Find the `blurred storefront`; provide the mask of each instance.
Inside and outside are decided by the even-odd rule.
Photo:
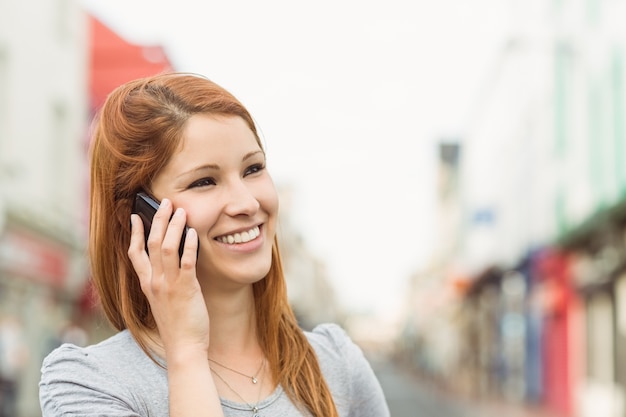
[[[464,393],[479,399],[492,396],[498,391],[501,384],[501,377],[500,373],[501,359],[499,352],[501,345],[500,329],[501,325],[502,309],[500,302],[500,291],[502,272],[497,268],[488,268],[473,280],[471,285],[466,292],[458,315],[464,319],[459,328],[462,335],[462,356],[463,360],[458,363],[464,377],[463,380],[464,384],[459,387]]]
[[[582,324],[579,320],[581,316],[581,304],[574,287],[571,270],[571,258],[568,253],[552,248],[546,248],[537,254],[534,264],[532,299],[541,312],[542,383],[542,402],[546,407],[560,415],[567,416],[577,415],[578,409],[577,401],[579,390],[578,384],[580,377],[578,367],[584,363],[581,342]]]
[[[587,330],[579,342],[586,353],[583,371],[580,375],[580,416],[585,417],[598,415],[617,416],[626,416],[625,400],[626,396],[626,331],[624,324],[624,310],[626,306],[626,247],[624,239],[626,228],[626,200],[608,209],[601,210],[578,228],[561,238],[560,245],[571,254],[573,284],[582,301],[584,311],[583,318]]]
[[[35,223],[14,215],[9,210],[6,214],[6,226],[0,237],[0,379],[2,383],[1,402],[5,416],[37,415],[38,406],[37,388],[41,360],[54,348],[67,340],[67,329],[75,328],[74,335],[83,334],[83,339],[73,338],[77,343],[86,343],[86,333],[82,327],[90,317],[90,310],[81,309],[76,301],[81,299],[83,288],[81,271],[85,270],[83,252],[83,247],[79,241],[61,239],[60,235],[34,226]]]

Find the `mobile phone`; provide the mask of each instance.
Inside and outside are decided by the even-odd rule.
[[[147,242],[151,227],[153,218],[160,204],[156,199],[144,192],[138,192],[135,197],[133,212],[134,213],[138,214],[141,219],[143,224],[146,246],[146,251],[148,251]],[[185,226],[181,237],[179,249],[179,257],[182,257],[186,235],[188,230],[188,226]]]

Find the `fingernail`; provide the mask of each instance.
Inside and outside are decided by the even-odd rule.
[[[166,207],[170,205],[170,200],[166,198],[164,198],[161,202],[161,204],[159,205]]]

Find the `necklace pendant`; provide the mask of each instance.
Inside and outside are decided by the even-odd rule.
[[[253,384],[257,384],[258,381],[257,381],[256,377],[252,377],[251,379]]]

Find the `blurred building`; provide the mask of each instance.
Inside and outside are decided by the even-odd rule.
[[[13,352],[0,358],[0,378],[15,381],[14,391],[1,393],[2,415],[29,416],[39,415],[37,386],[41,361],[50,348],[56,345],[63,325],[73,318],[75,300],[81,297],[85,276],[85,192],[83,180],[86,170],[83,145],[87,122],[87,22],[77,1],[52,2],[43,0],[17,2],[2,0],[0,7],[0,351]]]
[[[305,240],[292,220],[292,190],[288,185],[278,186],[281,203],[279,221],[277,230],[287,285],[289,300],[301,326],[306,329],[310,329],[318,324],[328,322],[342,322],[345,318],[324,263],[321,259],[314,255],[307,246]]]
[[[162,45],[138,45],[127,40],[104,22],[93,16],[89,16],[91,46],[90,50],[89,83],[90,109],[92,114],[103,104],[108,94],[124,83],[139,78],[173,70],[173,65]]]
[[[535,0],[509,3],[511,15],[509,36],[503,43],[476,103],[474,117],[462,140],[463,152],[459,164],[458,202],[462,214],[452,240],[439,247],[450,247],[453,241],[456,248],[432,255],[436,279],[426,285],[416,277],[409,305],[411,310],[421,309],[433,299],[423,294],[448,292],[450,281],[442,271],[454,270],[456,296],[427,314],[435,318],[452,313],[457,350],[453,356],[437,348],[436,337],[427,329],[414,326],[415,316],[406,321],[421,342],[415,346],[412,357],[428,356],[427,364],[446,363],[456,377],[446,379],[444,371],[436,374],[448,384],[476,396],[486,396],[542,406],[559,416],[610,417],[626,415],[626,328],[625,324],[626,298],[626,163],[626,31],[622,21],[626,15],[626,1],[587,1],[549,2]],[[433,274],[431,270],[416,273],[415,277]]]
[[[452,300],[458,297],[458,289],[462,287],[465,279],[453,261],[459,249],[461,228],[461,220],[460,165],[463,149],[459,138],[447,138],[441,140],[437,149],[436,225],[435,230],[436,241],[433,247],[430,261],[424,269],[416,272],[410,278],[409,283],[407,315],[408,319],[404,327],[401,351],[409,356],[404,358],[420,369],[421,373],[430,378],[438,379],[447,377],[451,372],[455,372],[460,353],[455,324],[456,303]]]

